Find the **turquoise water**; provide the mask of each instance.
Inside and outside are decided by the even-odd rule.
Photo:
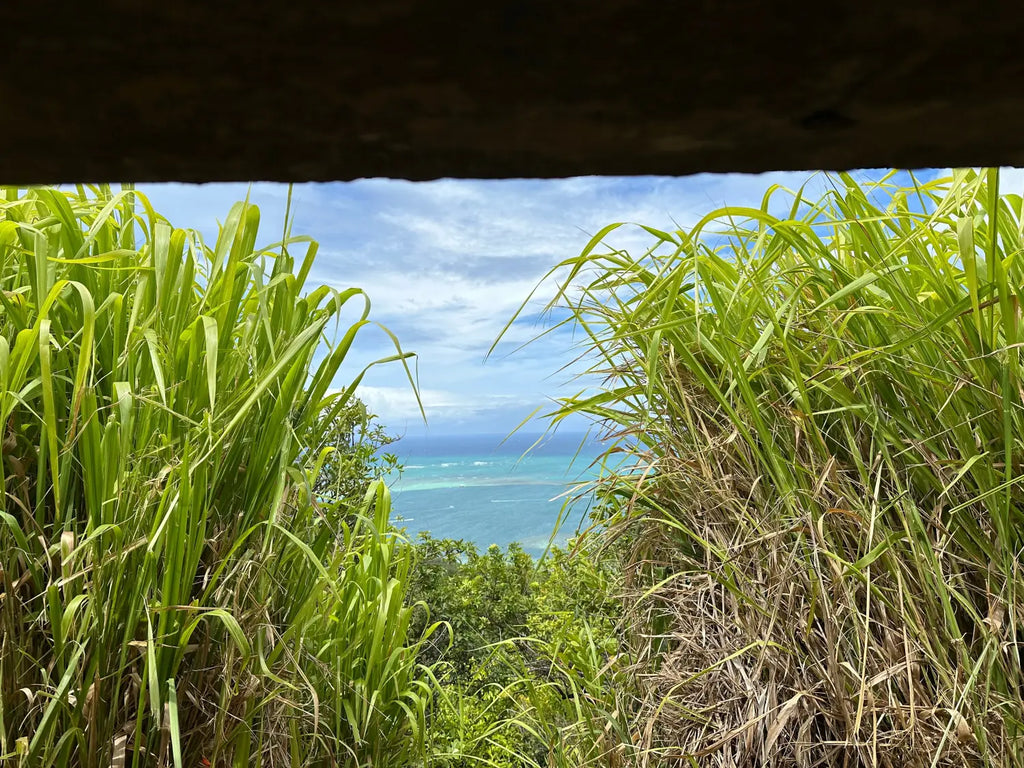
[[[504,435],[477,435],[406,437],[386,449],[398,455],[405,469],[393,487],[393,513],[412,535],[427,530],[434,536],[468,539],[483,549],[493,543],[503,547],[516,540],[529,553],[539,556],[546,548],[565,502],[564,494],[594,475],[589,466],[601,449],[597,444],[587,443],[573,462],[584,436],[558,434],[523,456],[524,452],[538,437],[518,435],[501,445]],[[563,544],[575,531],[582,518],[586,526],[588,503],[587,499],[573,505],[554,542]]]

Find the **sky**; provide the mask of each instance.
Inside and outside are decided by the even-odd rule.
[[[413,363],[427,420],[425,426],[404,370],[397,363],[372,367],[358,393],[393,435],[508,433],[536,410],[547,411],[554,397],[579,391],[584,384],[574,378],[580,366],[565,368],[575,357],[573,334],[567,328],[524,345],[547,327],[538,314],[553,294],[551,282],[541,287],[522,320],[511,327],[493,355],[486,354],[505,325],[553,265],[579,253],[595,232],[611,222],[637,222],[669,231],[694,224],[707,211],[725,205],[758,206],[765,191],[773,183],[796,189],[810,178],[812,187],[825,184],[821,174],[787,172],[758,175],[701,175],[686,177],[586,177],[550,180],[444,180],[422,182],[376,179],[294,186],[292,235],[311,235],[321,246],[306,288],[323,283],[339,289],[355,286],[366,290],[372,303],[371,318],[394,332],[405,349],[417,353]],[[285,184],[141,184],[137,187],[174,226],[198,230],[211,245],[232,203],[247,197],[261,208],[261,244],[280,241],[288,191]],[[368,364],[395,351],[387,334],[372,325],[362,329],[335,385],[344,386]],[[632,250],[650,241],[635,230],[618,230],[610,244]],[[1017,172],[1003,180],[1021,187],[1024,178]],[[524,429],[540,433],[547,424],[536,420]]]

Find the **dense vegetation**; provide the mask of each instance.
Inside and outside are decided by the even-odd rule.
[[[632,586],[628,646],[640,669],[627,746],[642,764],[739,766],[1024,765],[1024,682],[1019,648],[1024,592],[1019,562],[1024,528],[1021,290],[1024,283],[1024,218],[1019,194],[1000,194],[998,172],[957,171],[953,177],[926,181],[893,175],[867,185],[846,174],[827,177],[821,198],[772,187],[760,207],[713,210],[691,228],[668,233],[645,227],[651,249],[635,254],[600,247],[620,224],[601,231],[579,257],[565,261],[558,299],[585,334],[599,388],[564,401],[555,419],[583,412],[603,421],[635,459],[635,471],[605,476],[608,537],[630,536],[624,567]]]
[[[557,548],[539,565],[513,543],[505,553],[493,544],[483,555],[469,542],[423,536],[416,544],[417,556],[408,587],[410,596],[419,603],[413,626],[418,631],[430,621],[442,621],[447,633],[436,632],[420,650],[421,661],[429,666],[438,693],[427,727],[430,764],[450,767],[581,765],[594,756],[607,716],[592,707],[617,698],[624,658],[617,643],[622,609],[616,597],[620,584],[613,560],[592,551],[578,556]]]
[[[243,202],[233,206],[210,247],[196,232],[172,227],[137,190],[100,188],[4,190],[0,206],[0,421],[3,425],[0,532],[0,762],[24,766],[479,765],[545,764],[549,752],[573,763],[592,724],[574,731],[581,698],[606,683],[611,639],[611,574],[594,563],[558,555],[540,571],[522,551],[477,553],[469,544],[426,539],[414,547],[390,523],[388,488],[375,478],[397,465],[395,456],[381,450],[391,440],[354,396],[363,372],[349,372],[350,386],[332,388],[357,333],[369,323],[369,301],[361,291],[305,287],[317,243],[285,232],[276,244],[257,246],[259,210]],[[596,640],[583,616],[596,606],[609,612],[598,617]],[[394,363],[406,359],[395,339]]]
[[[356,400],[361,373],[341,365],[370,312],[362,292],[305,287],[316,244],[298,236],[257,248],[258,210],[241,202],[230,211],[213,246],[165,221],[133,189],[4,190],[0,227],[0,422],[3,426],[0,532],[0,760],[23,766],[288,765],[499,767],[1024,765],[1024,681],[1020,653],[1024,403],[1021,362],[1024,208],[1020,196],[1000,193],[997,172],[958,171],[950,178],[923,181],[896,173],[870,184],[846,174],[824,177],[824,195],[771,188],[759,208],[723,208],[673,233],[641,226],[651,248],[635,255],[606,246],[623,224],[608,225],[578,255],[556,266],[556,305],[583,334],[586,387],[551,414],[552,425],[583,413],[605,430],[611,460],[596,490],[595,531],[538,563],[515,547],[480,552],[468,542],[409,537],[390,522],[388,488],[374,477],[396,464],[385,435]]]
[[[212,247],[188,230],[173,228],[139,192],[98,187],[66,193],[52,189],[4,190],[0,203],[0,422],[3,426],[0,529],[0,760],[26,766],[261,765],[397,765],[419,758],[430,692],[416,659],[420,638],[407,633],[413,611],[403,600],[409,564],[406,545],[388,528],[389,496],[381,482],[329,494],[331,482],[314,492],[323,467],[335,462],[330,432],[345,424],[353,389],[330,390],[356,334],[368,321],[369,303],[360,290],[307,289],[305,283],[317,246],[305,237],[257,248],[259,211],[241,202],[231,209]],[[344,311],[352,317],[337,335],[329,333]]]

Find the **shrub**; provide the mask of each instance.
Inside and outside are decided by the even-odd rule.
[[[507,676],[508,671],[502,663],[503,654],[496,644],[525,636],[530,615],[536,610],[536,600],[531,588],[534,560],[513,542],[505,552],[493,544],[483,555],[470,541],[451,539],[436,539],[422,532],[416,543],[417,561],[412,571],[408,591],[409,601],[417,606],[415,629],[425,628],[431,623],[442,622],[447,630],[435,634],[421,652],[422,661],[431,666],[442,660],[454,676],[463,680],[477,679],[478,683],[492,682]]]
[[[432,764],[461,768],[470,765],[509,766],[579,766],[603,758],[608,750],[607,728],[626,719],[624,704],[629,683],[618,641],[620,606],[615,596],[619,586],[613,561],[585,548],[573,555],[556,547],[538,563],[513,543],[505,552],[493,545],[482,555],[470,542],[422,536],[417,543],[418,557],[410,580],[409,599],[418,601],[417,627],[441,621],[448,632],[435,632],[420,654],[431,668],[436,694],[429,718],[427,742]]]

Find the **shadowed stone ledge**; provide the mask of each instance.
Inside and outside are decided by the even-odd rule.
[[[867,2],[826,6],[749,0],[641,4],[624,0],[419,3],[401,0],[203,2],[180,0],[149,9],[137,2],[101,0],[72,15],[66,8],[16,2],[3,10],[8,33],[0,57],[0,115],[3,119],[0,178],[9,184],[85,180],[324,180],[379,176],[419,179],[442,177],[545,177],[596,174],[684,174],[703,171],[998,164],[1024,164],[1024,16],[1011,4],[976,9],[959,2]]]

